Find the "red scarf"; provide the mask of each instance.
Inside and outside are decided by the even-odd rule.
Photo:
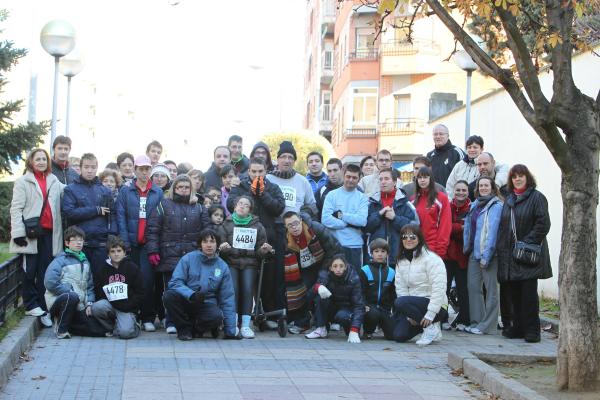
[[[524,189],[520,189],[514,188],[513,191],[517,196],[522,195],[527,189],[527,187],[522,188]]]
[[[34,176],[41,190],[43,199],[43,203],[45,202],[47,206],[44,207],[40,216],[40,225],[42,228],[52,230],[53,226],[53,218],[51,209],[48,203],[47,178],[46,174],[38,171],[34,171]]]
[[[397,190],[394,187],[393,191],[387,193],[383,192],[381,194],[381,201],[384,208],[387,207],[391,207],[395,198]]]

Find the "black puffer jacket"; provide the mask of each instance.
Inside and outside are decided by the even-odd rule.
[[[446,144],[440,148],[436,148],[426,154],[427,158],[432,162],[432,174],[435,181],[437,183],[444,187],[446,186],[447,180],[455,165],[464,158],[465,154],[463,150],[452,144],[449,139]]]
[[[544,194],[530,187],[520,197],[512,193],[507,196],[502,212],[497,242],[498,270],[498,282],[517,281],[532,279],[546,279],[552,277],[552,269],[549,254],[548,244],[546,238],[551,226],[547,201]],[[517,236],[518,240],[532,244],[542,244],[542,251],[539,264],[535,266],[520,264],[512,258],[512,253],[514,242],[511,226],[511,209],[513,209]]]
[[[352,314],[351,328],[360,329],[362,324],[365,311],[365,306],[362,291],[361,281],[357,273],[352,267],[348,267],[344,275],[340,277],[338,277],[327,269],[320,272],[316,283],[313,287],[312,294],[318,296],[318,287],[322,285],[326,287],[332,294],[330,299],[335,307],[351,310]]]
[[[380,307],[386,310],[390,311],[396,298],[395,279],[395,270],[382,263],[371,262],[363,267],[359,273],[361,280],[364,300],[369,307]]]
[[[148,254],[159,253],[161,259],[156,271],[161,272],[172,272],[182,256],[197,249],[197,242],[201,230],[209,226],[210,221],[206,209],[199,203],[194,195],[189,203],[176,202],[171,198],[166,197],[162,199],[157,207],[151,211],[146,230],[146,246]],[[172,193],[168,191],[167,196]]]
[[[79,175],[73,168],[68,165],[64,168],[58,164],[55,160],[52,160],[52,172],[58,179],[62,184],[68,185],[74,182],[75,178],[79,177]]]
[[[228,242],[231,247],[226,250],[221,250],[220,255],[227,263],[230,268],[236,268],[240,269],[249,268],[257,268],[260,264],[260,258],[266,254],[260,248],[266,241],[266,232],[264,227],[260,222],[258,217],[254,216],[248,225],[241,226],[236,226],[230,215],[221,226],[220,225],[217,232],[221,243]],[[254,237],[255,243],[252,250],[240,248],[235,248],[240,246],[243,247],[248,241],[249,235],[238,233],[236,236],[235,228],[246,228],[256,230]],[[236,246],[236,240],[239,243]]]

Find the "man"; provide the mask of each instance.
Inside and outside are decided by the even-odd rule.
[[[416,178],[421,167],[426,167],[431,169],[431,161],[427,157],[421,156],[416,156],[413,161],[413,178],[411,182],[401,187],[405,193],[407,198],[410,199],[415,195],[416,189]],[[438,192],[445,192],[445,188],[443,186],[436,182],[435,185]]]
[[[271,157],[270,150],[269,146],[265,143],[260,141],[255,144],[251,153],[250,154],[250,158],[262,158],[265,162],[267,173],[270,173],[275,169]]]
[[[435,181],[444,187],[446,186],[447,180],[455,164],[464,158],[465,154],[462,149],[453,145],[449,139],[449,131],[447,127],[441,124],[437,124],[433,129],[433,137],[435,148],[427,154],[427,158],[432,162],[432,174]]]
[[[449,199],[453,199],[453,190],[455,185],[459,180],[463,180],[470,184],[479,177],[479,173],[475,163],[475,161],[482,152],[484,147],[484,141],[482,137],[475,135],[471,135],[466,142],[466,156],[454,166],[446,184],[446,189]]]
[[[318,219],[321,220],[322,210],[325,198],[329,192],[338,188],[342,186],[343,182],[342,162],[337,158],[331,158],[328,162],[326,167],[327,169],[327,183],[323,186],[314,194],[318,211]]]
[[[214,160],[211,166],[204,175],[204,188],[214,187],[219,189],[223,186],[222,181],[220,175],[221,170],[225,165],[230,164],[231,156],[229,148],[226,146],[217,146],[213,152],[213,158]]]
[[[306,160],[309,172],[306,177],[310,184],[314,195],[322,187],[327,183],[327,175],[322,171],[323,165],[323,156],[319,152],[313,151],[307,155]]]
[[[193,169],[193,165],[191,163],[187,162],[182,162],[177,165],[177,175],[187,174],[189,171]]]
[[[172,181],[174,181],[178,174],[178,169],[177,165],[174,161],[170,160],[166,160],[163,164],[168,168],[171,182]]]
[[[144,330],[149,331],[155,331],[154,320],[156,315],[154,307],[154,272],[149,262],[145,236],[147,220],[152,210],[156,208],[163,196],[163,191],[150,180],[150,175],[152,167],[150,159],[144,155],[136,157],[134,164],[136,178],[127,186],[122,186],[117,199],[117,216],[119,235],[125,243],[126,248],[131,250],[131,258],[140,268],[144,281],[144,299],[141,310],[141,318]]]
[[[245,173],[248,169],[249,165],[249,160],[243,153],[243,140],[240,136],[236,135],[232,135],[228,141],[228,147],[230,151],[231,164],[236,171],[236,175],[240,175]]]
[[[70,138],[62,135],[58,135],[53,142],[52,163],[52,172],[58,179],[61,183],[66,185],[71,184],[78,176],[78,172],[69,166],[69,154],[71,150],[71,146],[72,142]]]
[[[506,188],[502,188],[507,184],[509,169],[508,165],[504,164],[500,164],[496,165],[495,161],[491,153],[487,152],[482,152],[477,158],[475,162],[478,170],[478,177],[485,176],[493,178],[497,186],[501,192]],[[475,186],[478,180],[476,179],[469,184],[469,197],[471,201],[475,201]]]
[[[344,167],[344,181],[343,186],[330,192],[325,200],[322,212],[322,223],[331,230],[340,243],[344,254],[351,265],[355,268],[358,273],[362,265],[362,253],[363,241],[361,229],[366,226],[367,221],[369,201],[367,197],[357,189],[360,173],[359,165],[349,164]]]
[[[400,231],[404,225],[410,224],[419,225],[419,220],[415,208],[402,191],[396,188],[398,177],[397,171],[390,169],[379,170],[380,187],[380,191],[369,198],[369,209],[366,230],[370,234],[370,242],[378,238],[385,239],[389,246],[388,259],[388,265],[395,266],[400,240]]]
[[[163,148],[161,144],[157,141],[155,140],[151,142],[147,145],[146,151],[146,155],[150,158],[152,165],[153,166],[159,163]]]
[[[84,244],[83,251],[90,263],[94,276],[102,267],[107,254],[106,245],[107,239],[109,234],[117,235],[118,229],[114,203],[111,190],[102,185],[97,177],[98,161],[92,153],[85,153],[81,158],[81,175],[74,179],[73,183],[66,186],[64,190],[62,209],[65,217],[70,225],[76,225],[84,231],[86,240]]]
[[[379,191],[379,171],[383,169],[391,168],[392,164],[392,157],[391,153],[387,150],[383,149],[378,152],[376,156],[377,171],[370,175],[363,177],[360,181],[358,185],[359,189],[363,191],[363,192],[367,198],[375,193]],[[399,186],[401,181],[398,181]]]

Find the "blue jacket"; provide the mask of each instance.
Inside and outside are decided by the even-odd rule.
[[[50,309],[58,296],[62,294],[72,292],[76,293],[79,298],[78,309],[83,310],[87,304],[95,301],[94,284],[90,263],[86,260],[82,262],[74,255],[62,252],[49,264],[44,277],[44,285],[46,289],[45,298],[48,309]]]
[[[390,220],[379,214],[383,206],[381,199],[381,193],[377,192],[369,198],[369,205],[366,232],[371,234],[370,239],[371,241],[378,238],[382,238],[388,241],[390,250],[388,260],[388,265],[395,265],[400,241],[400,231],[402,227],[408,224],[412,224],[419,225],[419,219],[415,207],[404,194],[403,190],[397,189],[395,197],[392,204],[396,218]]]
[[[136,184],[136,178],[128,185],[124,185],[120,190],[117,200],[116,209],[119,235],[124,241],[127,247],[138,246],[137,236],[138,231],[140,196]],[[148,220],[150,216],[150,212],[156,208],[163,196],[162,190],[153,183],[147,195],[146,206],[146,219]]]
[[[363,266],[359,272],[365,304],[372,308],[378,308],[380,307],[389,312],[392,309],[395,298],[396,300],[395,279],[395,270],[387,265],[379,263],[372,262]]]
[[[181,258],[176,266],[171,279],[168,284],[168,288],[174,290],[188,300],[195,291],[200,291],[204,296],[205,302],[216,304],[221,308],[224,318],[224,329],[226,334],[230,336],[234,336],[236,332],[236,315],[235,298],[233,284],[229,268],[225,262],[219,257],[214,257],[210,258],[205,255],[199,250],[196,250],[187,254]]]
[[[82,177],[77,176],[72,183],[65,187],[63,197],[62,210],[69,225],[76,225],[84,231],[86,235],[86,246],[97,247],[102,243],[106,243],[108,233],[117,235],[118,229],[114,203],[111,191],[102,185],[96,176],[91,182],[85,181]],[[109,207],[111,212],[106,216],[101,215],[100,207]]]
[[[317,191],[321,189],[321,187],[325,186],[328,181],[328,177],[326,173],[324,172],[323,171],[319,177],[315,177],[309,173],[306,176],[306,178],[310,184],[314,195]]]
[[[475,209],[480,201],[476,200],[472,203],[471,208],[465,219],[463,236],[464,240],[464,246],[463,250],[464,254],[469,255],[476,260],[479,260],[481,264],[488,265],[495,254],[496,249],[497,237],[503,206],[503,204],[498,197],[493,197],[485,206],[477,218],[476,225],[476,232],[472,232],[472,220]],[[471,239],[474,234],[474,240]]]

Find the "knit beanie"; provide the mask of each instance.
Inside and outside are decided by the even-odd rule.
[[[277,155],[278,159],[282,154],[292,154],[295,160],[297,159],[297,155],[293,145],[290,141],[284,141],[280,144],[279,149]]]
[[[170,172],[168,168],[165,164],[161,163],[157,163],[152,169],[151,173],[151,177],[157,173],[162,173],[166,175],[167,176],[169,181],[171,180],[171,177]]]

